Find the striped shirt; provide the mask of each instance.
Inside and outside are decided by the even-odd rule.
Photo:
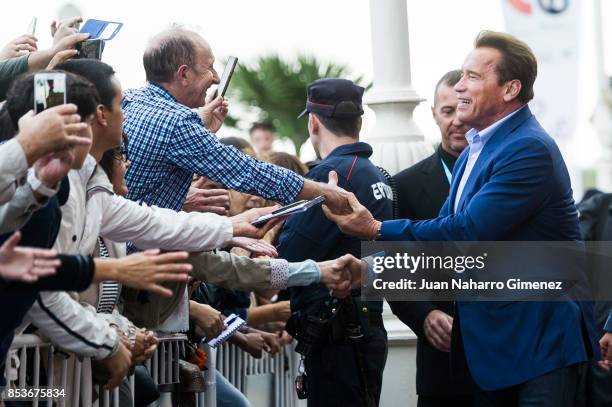
[[[97,313],[105,313],[109,314],[112,313],[118,301],[121,290],[121,284],[116,281],[103,281],[100,285],[98,297]],[[98,237],[99,244],[100,258],[109,258],[110,256],[107,248],[102,238]]]

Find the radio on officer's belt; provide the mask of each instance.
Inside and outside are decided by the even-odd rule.
[[[301,213],[316,205],[325,201],[325,197],[322,195],[310,200],[303,200],[295,202],[291,204],[278,209],[269,214],[260,217],[256,219],[251,222],[254,226],[259,226],[271,220],[276,218],[289,216],[297,213]]]

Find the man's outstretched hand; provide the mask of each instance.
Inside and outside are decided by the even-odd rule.
[[[15,232],[0,248],[0,279],[11,280],[15,280],[30,283],[37,281],[39,278],[54,274],[61,263],[57,258],[56,252],[52,250],[22,247],[16,247],[21,238],[21,232]]]
[[[230,219],[233,225],[233,236],[237,237],[241,236],[259,239],[263,238],[268,231],[276,225],[284,220],[282,217],[273,219],[260,226],[255,226],[251,224],[252,221],[264,215],[266,215],[280,208],[280,204],[275,206],[260,208],[254,208],[232,217]]]
[[[260,256],[277,257],[278,253],[275,247],[267,242],[263,240],[245,237],[233,237],[230,243],[232,247],[238,247],[247,251],[252,255],[256,256],[256,257]]]
[[[339,212],[327,201],[323,204],[322,208],[327,218],[336,223],[342,232],[365,240],[371,240],[376,237],[380,229],[380,222],[373,217],[367,208],[360,204],[354,194],[343,190],[346,194],[350,210],[347,213]],[[337,174],[332,171],[329,174],[329,185],[337,187]]]

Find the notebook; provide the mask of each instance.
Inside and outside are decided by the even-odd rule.
[[[246,324],[246,321],[234,314],[232,314],[225,318],[224,322],[226,327],[220,335],[208,341],[206,337],[204,340],[210,347],[215,348],[220,345],[224,343],[239,329]]]

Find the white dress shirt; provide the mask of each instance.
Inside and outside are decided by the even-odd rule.
[[[466,140],[468,141],[469,147],[468,154],[469,154],[465,169],[460,180],[454,202],[454,212],[456,214],[463,191],[475,164],[480,154],[487,142],[496,130],[506,121],[524,107],[516,110],[492,124],[486,128],[479,132],[473,128],[468,131],[465,135]]]

